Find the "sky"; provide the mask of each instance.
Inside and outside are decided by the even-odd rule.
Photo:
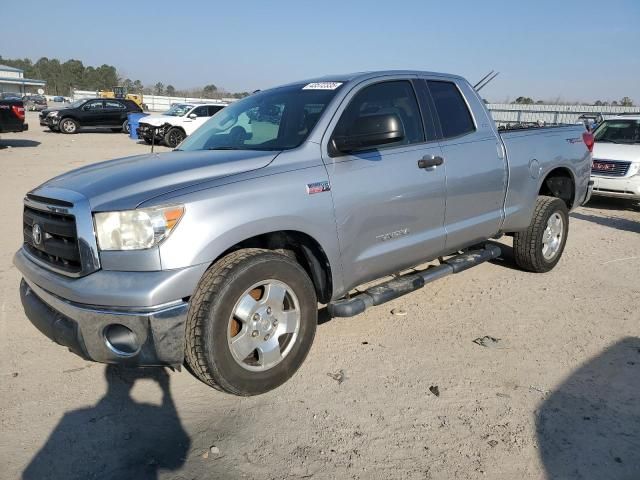
[[[302,0],[246,0],[231,2],[196,0],[178,2],[159,0],[93,2],[68,0],[61,2],[22,0],[1,6],[0,53],[3,57],[79,59],[86,65],[114,64],[121,75],[151,85],[159,81],[180,88],[198,87],[211,83],[232,92],[260,89],[317,76],[368,70],[413,69],[460,74],[474,83],[491,69],[501,73],[481,94],[490,101],[514,100],[518,95],[547,100],[578,101],[617,100],[627,95],[640,105],[640,0],[542,0],[530,1],[470,0],[397,0],[391,1],[329,0],[306,2]]]

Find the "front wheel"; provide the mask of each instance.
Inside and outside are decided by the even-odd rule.
[[[181,128],[174,127],[169,129],[169,130],[164,137],[164,141],[167,146],[171,148],[175,148],[183,141],[186,136],[185,132]]]
[[[541,196],[537,199],[532,220],[527,230],[515,233],[513,239],[513,246],[515,262],[521,268],[525,270],[538,273],[547,272],[554,268],[561,258],[567,239],[569,228],[569,219],[567,206],[560,198]]]
[[[190,370],[204,383],[233,394],[246,396],[264,393],[277,387],[290,378],[304,361],[314,339],[317,323],[317,300],[314,286],[304,269],[291,257],[267,250],[257,249],[243,249],[230,254],[212,266],[204,275],[192,298],[186,325],[186,363]]]
[[[130,132],[129,127],[129,123],[128,119],[123,122],[122,127],[121,129],[123,133],[129,134]]]
[[[60,121],[59,126],[60,131],[66,134],[76,134],[79,128],[79,124],[73,119],[69,118],[65,118]]]

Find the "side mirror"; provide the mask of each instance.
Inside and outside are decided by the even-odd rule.
[[[197,118],[197,115],[194,113],[192,113],[188,115],[188,118],[192,119],[192,120]]]
[[[394,113],[382,114],[366,116],[357,118],[352,126],[348,130],[350,134],[343,136],[337,136],[333,138],[333,143],[336,150],[340,152],[346,153],[358,150],[367,149],[400,141],[405,138],[405,132],[400,118]]]

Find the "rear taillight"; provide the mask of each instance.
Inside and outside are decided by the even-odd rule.
[[[591,152],[593,151],[594,141],[594,137],[592,133],[588,132],[584,132],[582,135],[583,140],[589,151]]]
[[[17,118],[22,121],[25,119],[25,110],[23,106],[15,106],[15,105],[11,107],[12,111]]]

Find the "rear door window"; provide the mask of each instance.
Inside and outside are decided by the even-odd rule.
[[[105,108],[109,110],[125,110],[126,107],[121,103],[116,101],[111,101],[107,100],[106,102],[105,100]]]
[[[219,111],[225,107],[221,106],[208,106],[209,116],[212,116]]]
[[[448,138],[457,137],[475,131],[475,126],[473,119],[466,103],[461,93],[456,85],[452,82],[440,81],[432,81],[427,81],[439,120],[444,138]]]

